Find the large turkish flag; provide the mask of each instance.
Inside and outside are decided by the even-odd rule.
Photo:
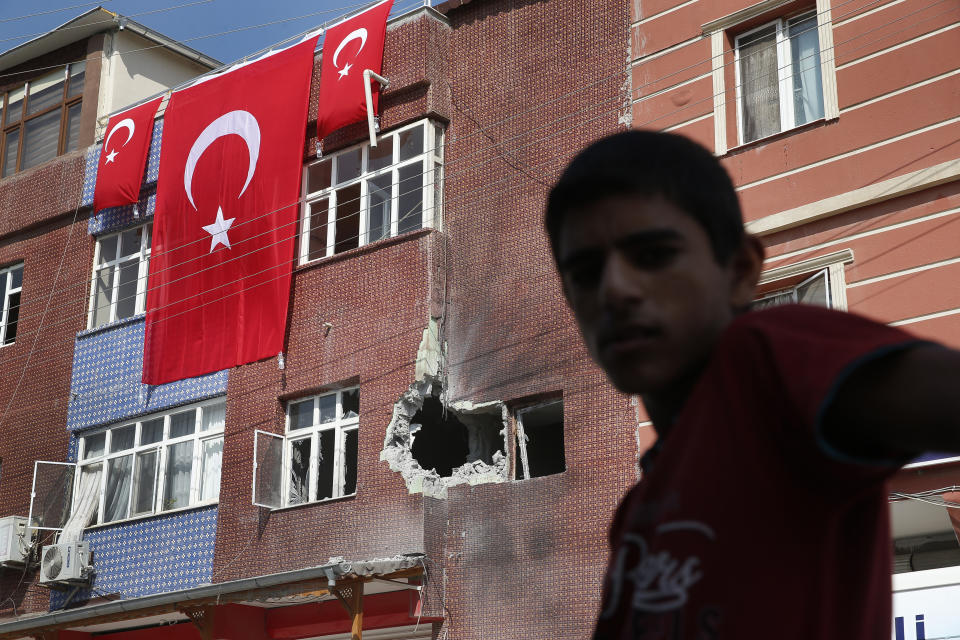
[[[108,123],[98,165],[97,178],[94,193],[94,210],[125,205],[138,202],[140,189],[152,136],[154,119],[162,98],[156,99],[110,117]]]
[[[384,0],[366,11],[328,28],[324,36],[316,136],[321,140],[334,130],[353,123],[365,120],[367,115],[363,75],[365,68],[381,74],[386,22],[394,0]],[[379,85],[375,80],[371,80],[374,92],[372,96],[374,111],[378,109]]]
[[[166,110],[164,126],[148,290],[143,375],[143,383],[158,384],[206,373],[276,355],[282,350],[288,306],[309,91],[316,36],[308,40],[174,93]]]

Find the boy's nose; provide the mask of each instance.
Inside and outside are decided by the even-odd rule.
[[[599,289],[599,296],[602,305],[612,309],[619,309],[638,303],[644,299],[646,287],[643,276],[622,256],[615,252],[608,257],[604,267]]]

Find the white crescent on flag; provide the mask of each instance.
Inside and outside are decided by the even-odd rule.
[[[340,43],[335,50],[332,61],[334,68],[338,68],[340,77],[348,75],[351,66],[349,62],[341,69],[338,64],[338,58],[346,44],[355,39],[360,40],[360,46],[355,55],[359,55],[366,43],[368,34],[366,28],[359,28],[348,34]]]
[[[245,182],[237,198],[243,195],[249,185],[255,171],[258,161],[261,138],[259,125],[256,119],[250,112],[242,110],[235,110],[222,115],[215,119],[199,134],[189,151],[184,173],[184,189],[191,205],[197,210],[192,193],[192,184],[194,171],[201,156],[212,143],[219,138],[228,135],[239,135],[247,145],[248,155],[248,170]]]
[[[135,122],[130,118],[125,118],[117,123],[108,134],[104,143],[103,148],[106,150],[109,146],[110,141],[112,137],[118,130],[122,128],[127,130],[127,138],[120,146],[121,148],[127,144],[132,138],[136,129]],[[114,150],[109,152],[107,156],[106,163],[112,163],[118,152]]]

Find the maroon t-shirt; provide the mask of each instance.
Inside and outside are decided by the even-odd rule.
[[[896,461],[855,461],[831,450],[819,435],[818,420],[840,382],[860,364],[917,342],[906,333],[856,316],[809,306],[789,305],[739,316],[723,334],[707,367],[660,447],[652,466],[620,504],[610,532],[612,548],[594,640],[674,639],[885,640],[891,636],[891,549],[885,479],[899,467]]]

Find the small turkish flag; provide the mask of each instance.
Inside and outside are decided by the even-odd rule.
[[[137,202],[152,135],[153,122],[162,98],[161,97],[110,117],[99,160],[94,196],[94,210],[125,205]]]
[[[312,38],[172,94],[165,115],[148,291],[142,382],[158,384],[217,371],[275,355],[282,351],[288,308],[309,90],[317,37]]]
[[[380,75],[381,71],[387,19],[394,0],[384,0],[366,11],[328,28],[324,36],[317,123],[317,138],[321,140],[334,130],[366,119],[367,112],[364,86],[363,71],[367,68]],[[379,83],[371,79],[373,91],[372,97],[374,112],[378,110]]]

